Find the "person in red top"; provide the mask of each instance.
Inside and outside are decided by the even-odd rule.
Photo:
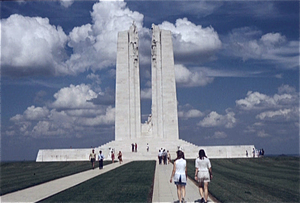
[[[118,156],[118,158],[121,165],[122,162],[122,155],[121,151],[119,151]]]
[[[114,163],[115,156],[113,150],[111,153],[112,163]]]

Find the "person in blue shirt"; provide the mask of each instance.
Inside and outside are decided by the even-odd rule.
[[[98,159],[99,161],[99,169],[103,169],[103,163],[104,157],[102,153],[102,151],[99,151]]]

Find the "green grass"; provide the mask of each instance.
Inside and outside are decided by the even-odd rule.
[[[42,202],[151,202],[154,179],[155,167],[155,161],[135,161],[110,171],[66,190],[41,201]]]
[[[223,203],[232,202],[300,202],[299,187],[300,182],[299,179],[299,157],[265,157],[257,159],[211,159],[213,174],[214,177],[209,186],[209,190],[211,194]],[[49,202],[133,202],[151,202],[155,165],[155,161],[149,162],[138,161],[130,163],[108,172],[58,194],[43,201]],[[29,187],[37,184],[86,170],[91,168],[90,162],[50,162],[46,163],[26,162],[1,163],[1,195],[14,191]],[[194,174],[194,160],[188,160],[188,175],[193,178]]]
[[[0,168],[1,173],[0,180],[1,185],[0,190],[0,195],[2,195],[19,190],[23,189],[42,183],[59,178],[77,173],[91,169],[91,163],[87,161],[73,162],[30,162],[16,162],[0,163],[1,170]],[[110,161],[104,161],[104,165],[112,162]],[[98,162],[94,165],[98,167]]]
[[[253,159],[211,159],[213,174],[213,178],[209,186],[209,190],[211,194],[223,203],[230,202],[300,202],[299,187],[300,182],[299,179],[299,157],[263,157],[265,158]],[[188,174],[190,177],[194,177],[194,160],[188,160]]]

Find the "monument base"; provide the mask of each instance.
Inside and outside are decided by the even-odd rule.
[[[245,145],[223,146],[197,146],[193,144],[186,141],[180,139],[176,140],[169,140],[157,138],[142,138],[138,139],[113,141],[112,141],[98,147],[93,148],[97,155],[101,149],[106,160],[111,160],[110,156],[112,149],[115,153],[115,157],[117,157],[117,152],[122,151],[123,159],[136,160],[156,160],[160,149],[169,150],[172,159],[176,159],[176,150],[181,149],[184,153],[186,159],[194,159],[198,157],[198,153],[200,149],[204,149],[208,158],[247,158],[246,151],[248,152],[248,157],[251,157],[252,151],[255,145]],[[43,149],[39,150],[36,160],[38,162],[70,161],[88,161],[92,148],[86,148],[82,149]],[[137,143],[137,152],[132,152],[132,142],[133,144]],[[149,146],[149,151],[147,151],[147,142]]]

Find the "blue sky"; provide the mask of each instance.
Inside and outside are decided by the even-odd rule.
[[[115,74],[117,39],[118,31],[128,30],[134,20],[139,30],[139,47],[142,107],[142,123],[150,113],[151,97],[150,47],[152,23],[172,32],[174,49],[180,138],[201,146],[254,144],[258,149],[263,148],[267,154],[299,154],[299,2],[293,1],[143,1],[114,2],[84,1],[37,1],[21,2],[1,1],[1,160],[35,160],[38,149],[69,148],[84,148],[100,145],[114,139],[114,118]]]

